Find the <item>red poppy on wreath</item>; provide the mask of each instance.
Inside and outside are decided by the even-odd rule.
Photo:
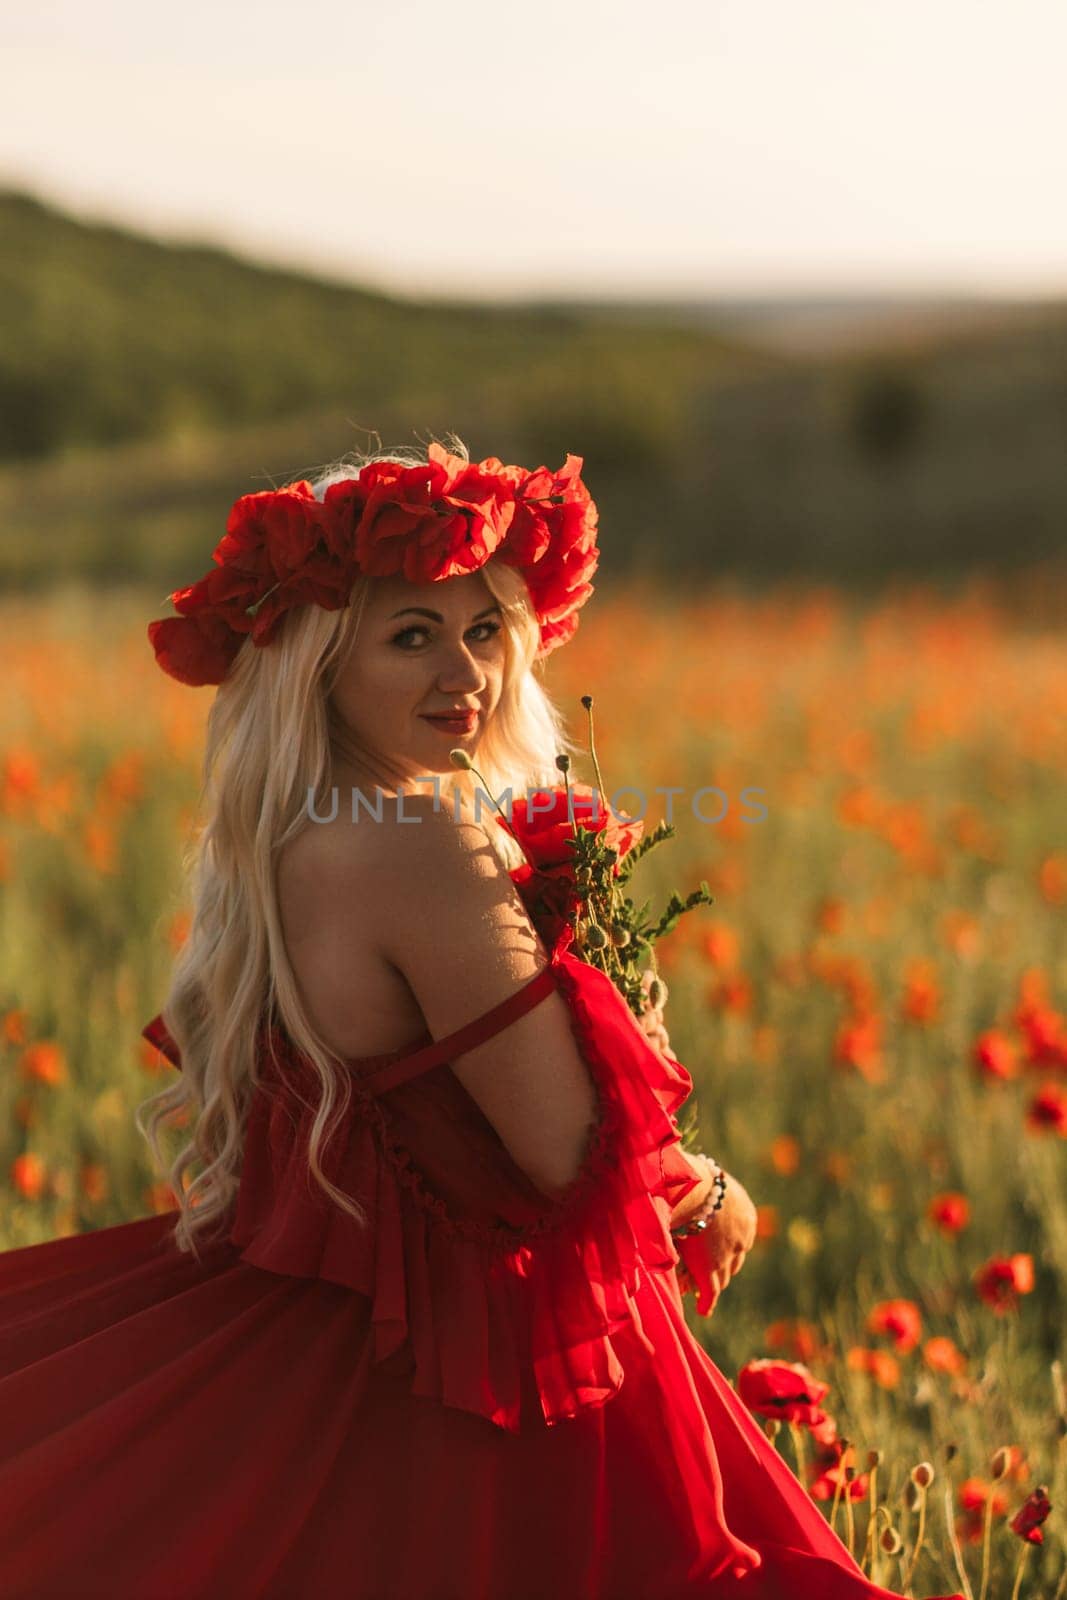
[[[591,580],[598,563],[596,507],[580,477],[583,458],[569,454],[558,472],[504,465],[496,456],[472,464],[433,442],[424,465],[372,460],[355,477],[328,484],[320,501],[308,479],[238,498],[229,513],[225,535],[213,553],[214,567],[199,581],[170,595],[179,616],[150,622],[147,632],[161,668],[189,685],[221,684],[247,636],[257,648],[271,644],[285,611],[311,603],[333,611],[347,604],[357,576],[384,577],[401,574],[413,583],[440,581],[476,571],[495,555],[522,572],[540,628],[538,660],[570,638],[578,626],[578,611],[593,591]]]

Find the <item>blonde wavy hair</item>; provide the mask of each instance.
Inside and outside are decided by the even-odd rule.
[[[280,1028],[314,1067],[320,1090],[308,1144],[309,1170],[331,1202],[365,1225],[365,1210],[328,1180],[320,1162],[324,1145],[351,1101],[348,1075],[310,1022],[286,951],[275,892],[279,850],[309,823],[309,795],[314,794],[316,812],[331,785],[330,694],[357,634],[374,579],[359,578],[345,607],[332,612],[310,604],[287,612],[270,646],[242,645],[210,708],[203,761],[199,823],[182,862],[192,911],[189,933],[175,961],[161,1014],[181,1053],[182,1068],[172,1085],[138,1105],[134,1121],[179,1201],[174,1242],[201,1261],[199,1244],[220,1241],[229,1231],[243,1163],[247,1111],[261,1079],[255,1041],[262,1020]],[[478,571],[500,607],[505,656],[500,700],[476,751],[476,763],[494,798],[560,782],[555,756],[576,754],[559,713],[535,675],[539,631],[524,579],[516,569],[491,557]],[[354,476],[372,459],[421,465],[429,456],[409,446],[393,451],[346,455],[312,482],[318,499],[333,481]],[[475,776],[455,768],[440,778],[442,801],[474,817]],[[506,867],[520,864],[523,855],[503,828],[489,827],[486,833]],[[187,1141],[168,1165],[159,1137],[161,1125],[188,1129]],[[443,441],[453,453],[470,460],[464,443],[452,433]]]

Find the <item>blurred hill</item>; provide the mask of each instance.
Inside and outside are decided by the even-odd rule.
[[[538,307],[633,323],[706,327],[740,338],[755,348],[816,355],[927,348],[931,342],[973,334],[1006,333],[1049,323],[1067,310],[1063,299],[1031,300],[909,293],[881,294],[843,292],[836,294],[779,295],[772,297],[714,297],[697,300],[538,300]]]
[[[0,580],[27,589],[70,575],[159,582],[161,594],[205,570],[236,495],[309,475],[354,447],[409,444],[455,429],[478,457],[558,465],[569,450],[585,457],[585,477],[601,508],[604,580],[630,573],[762,578],[799,575],[861,583],[898,573],[950,578],[978,567],[1004,570],[1063,556],[1067,515],[1067,308],[971,303],[844,307],[834,302],[671,306],[588,304],[485,305],[407,300],[251,261],[209,244],[166,242],[67,214],[19,190],[0,194]]]

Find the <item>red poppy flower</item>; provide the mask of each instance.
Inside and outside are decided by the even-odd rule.
[[[825,1459],[831,1461],[840,1459],[841,1452],[836,1420],[831,1413],[826,1412],[821,1423],[814,1424],[809,1431],[819,1453],[826,1452]],[[828,1350],[827,1359],[832,1358],[833,1352]]]
[[[567,878],[554,878],[524,864],[512,873],[512,880],[535,929],[550,954],[565,951],[573,943],[574,933],[572,922],[578,903]]]
[[[190,686],[200,686],[220,683],[227,674],[243,642],[242,637],[222,618],[216,615],[159,619],[149,623],[147,632],[158,662],[171,677]]]
[[[934,1020],[939,1013],[942,995],[935,964],[925,959],[916,959],[909,963],[901,1004],[903,1016],[908,1020],[924,1023]]]
[[[823,1348],[816,1325],[803,1318],[787,1318],[770,1323],[765,1330],[764,1339],[767,1346],[772,1349],[780,1349],[804,1362],[819,1353]]]
[[[893,1354],[884,1350],[859,1346],[850,1346],[845,1353],[846,1364],[852,1370],[867,1372],[884,1389],[894,1389],[899,1385],[901,1375],[899,1362]]]
[[[756,1414],[802,1425],[810,1428],[825,1421],[826,1413],[819,1408],[819,1403],[829,1392],[829,1385],[818,1379],[802,1364],[769,1359],[754,1359],[746,1363],[738,1372],[737,1388],[742,1401]]]
[[[846,1497],[852,1500],[862,1500],[866,1498],[869,1485],[869,1474],[863,1472],[848,1479],[845,1465],[832,1464],[821,1469],[814,1469],[810,1477],[809,1491],[813,1499],[823,1501],[832,1500],[836,1493],[842,1498]]]
[[[535,790],[512,799],[511,829],[521,844],[529,863],[513,874],[513,881],[539,934],[548,948],[567,948],[574,936],[570,924],[581,905],[574,891],[574,855],[569,842],[575,837],[571,821],[600,835],[622,857],[642,835],[644,824],[640,819],[625,824],[598,799],[594,810],[594,792],[588,785],[572,784],[570,807],[565,787]],[[497,816],[498,825],[506,827],[506,822]],[[619,874],[617,860],[612,873]]]
[[[268,576],[272,581],[300,571],[320,536],[315,512],[317,504],[310,482],[299,480],[280,489],[246,494],[235,502],[228,516],[226,533],[216,548],[213,558],[217,564],[255,580]]]
[[[523,568],[532,602],[542,622],[542,648],[561,643],[574,632],[576,612],[594,590],[591,580],[598,566],[597,531],[597,509],[580,477],[582,458],[568,453],[564,466],[554,473],[543,467],[528,473],[520,468],[498,468],[515,487],[515,509],[499,554],[502,560]]]
[[[433,502],[448,477],[442,465],[431,461],[427,467],[408,467],[392,462],[371,462],[360,475],[364,487],[365,501],[355,532],[355,554],[360,570],[374,577],[385,577],[402,574],[413,582],[429,580],[414,575],[423,571],[423,559],[429,567],[442,549],[446,549],[452,525],[441,521]]]
[[[1033,1292],[1035,1282],[1032,1255],[1019,1253],[1009,1257],[994,1257],[976,1272],[974,1279],[976,1290],[981,1299],[997,1314],[1004,1314],[1016,1308],[1018,1295]]]
[[[975,1065],[988,1077],[1006,1080],[1014,1078],[1018,1072],[1018,1051],[1015,1042],[1007,1035],[996,1029],[989,1029],[981,1034],[975,1044],[973,1057]]]
[[[277,619],[291,607],[313,603],[331,611],[345,605],[354,580],[354,568],[331,551],[325,540],[321,510],[307,479],[277,490],[240,497],[229,516],[226,535],[215,552],[215,559],[236,573],[246,573],[252,578],[252,599],[246,603],[245,620],[231,615],[231,623],[241,631],[250,631],[256,644],[267,644],[275,635]]]
[[[883,1301],[873,1307],[867,1318],[867,1330],[874,1333],[886,1333],[892,1337],[896,1350],[901,1353],[907,1353],[917,1345],[921,1336],[922,1326],[921,1312],[915,1302],[905,1299]]]
[[[170,596],[180,616],[150,623],[147,632],[161,666],[174,678],[193,686],[222,682],[247,634],[258,644],[270,642],[278,616],[292,605],[312,602],[335,609],[344,603],[348,591],[338,562],[320,551],[320,531],[316,502],[309,482],[303,480],[279,490],[241,496],[230,510],[226,533],[213,553],[214,567],[200,580]]]
[[[989,1500],[994,1514],[1002,1513],[1006,1506],[1006,1501],[1003,1492],[981,1478],[974,1476],[962,1481],[958,1491],[958,1497],[961,1508],[967,1511],[981,1511]]]
[[[1040,1544],[1044,1542],[1040,1525],[1046,1520],[1052,1509],[1046,1487],[1042,1485],[1037,1487],[1029,1496],[1010,1521],[1009,1526],[1019,1537],[1032,1544]]]
[[[923,1357],[926,1364],[932,1371],[953,1374],[962,1373],[966,1366],[966,1358],[951,1338],[944,1336],[928,1339],[923,1348]]]
[[[885,1068],[882,1047],[884,1024],[878,1013],[870,1012],[849,1016],[838,1025],[834,1041],[833,1060],[844,1069],[854,1068],[870,1083],[884,1082]]]
[[[1034,1130],[1052,1130],[1062,1137],[1067,1137],[1067,1093],[1057,1082],[1049,1081],[1042,1084],[1029,1103],[1026,1115],[1026,1124]]]
[[[575,825],[595,833],[622,858],[642,836],[645,827],[642,819],[624,821],[608,807],[602,796],[588,785],[571,783],[569,800],[566,786],[531,790],[527,796],[514,797],[512,803],[512,826],[532,866],[548,876],[573,876],[574,853],[569,843],[574,837]]]
[[[990,1516],[995,1518],[1004,1514],[1007,1508],[1007,1496],[998,1488],[976,1476],[965,1480],[960,1486],[958,1493],[959,1502],[965,1514],[956,1525],[957,1536],[964,1542],[976,1543],[983,1539],[986,1501],[990,1503]]]
[[[401,574],[411,583],[426,583],[476,571],[493,554],[503,538],[507,497],[506,486],[434,443],[428,448],[429,464],[406,467],[394,462],[371,462],[361,474],[367,499],[355,532],[355,555],[360,571],[377,577]],[[464,484],[473,498],[463,498]]]
[[[1067,1027],[1061,1014],[1047,1006],[1039,1006],[1022,1012],[1019,1017],[1019,1025],[1026,1036],[1028,1061],[1034,1066],[1067,1066]]]
[[[826,1468],[855,1466],[856,1458],[855,1447],[841,1438],[838,1433],[836,1419],[828,1413],[824,1423],[809,1430],[813,1453],[810,1470],[816,1475]]]
[[[927,1218],[943,1232],[950,1234],[958,1233],[970,1220],[970,1207],[966,1196],[958,1192],[951,1191],[934,1195],[927,1208]]]

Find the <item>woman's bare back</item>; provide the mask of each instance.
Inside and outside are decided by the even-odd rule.
[[[346,1060],[406,1050],[430,1034],[441,1039],[510,998],[547,966],[548,954],[483,826],[455,825],[424,796],[414,796],[405,818],[309,825],[284,851],[278,877],[283,931],[307,1010],[330,1049]],[[579,1171],[597,1109],[594,1083],[577,1043],[567,1003],[559,993],[548,993],[529,1011],[453,1060],[451,1068],[497,1132],[518,1166],[548,1195],[565,1191]]]
[[[426,1029],[423,1015],[406,979],[378,947],[376,906],[367,903],[356,920],[331,892],[338,849],[343,848],[351,861],[353,851],[374,851],[378,824],[368,817],[354,823],[341,813],[333,822],[311,823],[282,849],[277,871],[277,892],[285,946],[310,1020],[333,1051],[343,1059],[386,1054],[406,1049],[422,1037]],[[338,917],[345,916],[345,938],[338,937]],[[359,935],[353,952],[353,923]],[[343,841],[337,836],[337,829],[348,830]]]

